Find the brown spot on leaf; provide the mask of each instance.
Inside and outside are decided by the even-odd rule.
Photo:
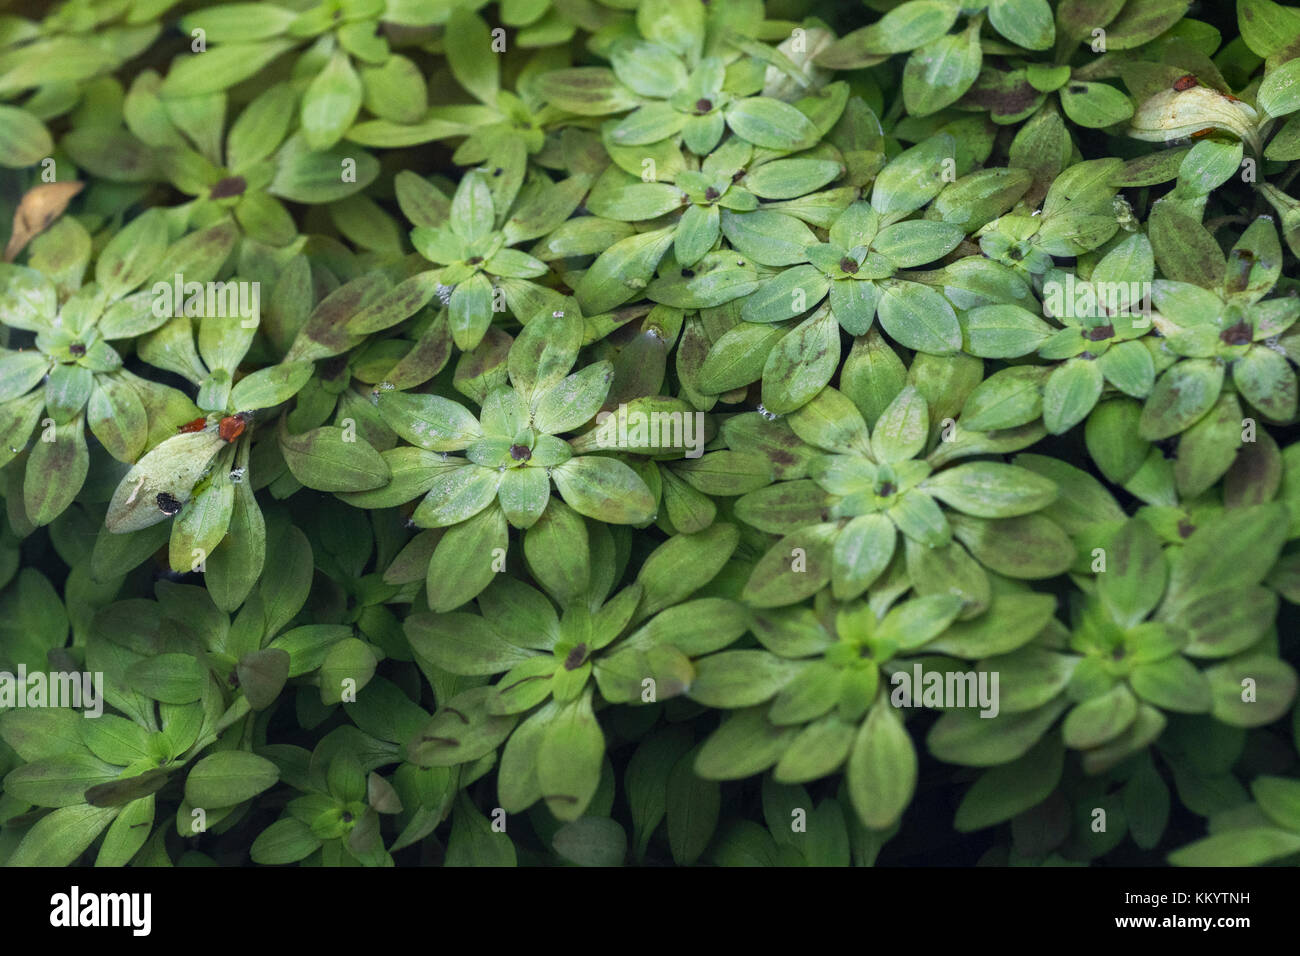
[[[580,667],[585,660],[587,652],[587,647],[585,643],[581,643],[572,649],[567,655],[564,662],[564,666],[567,671],[572,671]]]
[[[246,179],[241,176],[234,176],[221,179],[211,188],[210,199],[223,199],[243,195],[247,187]]]
[[[24,194],[14,213],[12,233],[4,253],[4,262],[12,262],[32,238],[45,230],[64,211],[71,200],[84,186],[82,182],[69,181],[37,185]]]
[[[1253,328],[1247,323],[1243,321],[1223,330],[1220,334],[1220,339],[1226,344],[1231,346],[1246,345],[1252,341],[1253,335]]]

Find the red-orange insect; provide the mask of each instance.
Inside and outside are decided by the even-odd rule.
[[[224,417],[219,423],[218,432],[220,437],[227,442],[234,442],[245,430],[248,418],[247,413],[237,413],[236,415]]]
[[[179,433],[192,433],[202,431],[206,426],[206,417],[199,417],[177,428]]]
[[[1189,89],[1198,85],[1198,80],[1194,74],[1185,74],[1177,79],[1173,85],[1173,89],[1180,92]]]

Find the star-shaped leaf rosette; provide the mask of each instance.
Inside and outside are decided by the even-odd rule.
[[[535,316],[510,346],[507,364],[510,385],[495,388],[485,396],[478,416],[458,403],[438,395],[379,390],[375,397],[384,422],[414,447],[404,446],[382,453],[393,473],[394,481],[371,492],[346,497],[366,507],[387,507],[423,495],[411,518],[419,528],[446,529],[432,554],[427,579],[430,606],[438,612],[453,609],[477,595],[494,578],[494,566],[508,547],[507,525],[526,530],[534,526],[551,504],[552,482],[561,499],[578,514],[613,524],[642,524],[654,518],[655,499],[643,480],[623,461],[604,455],[576,455],[561,435],[586,425],[601,408],[613,380],[613,365],[608,361],[595,362],[570,375],[582,344],[583,323],[575,303],[567,299],[567,308]]]
[[[511,246],[545,235],[565,221],[579,204],[591,180],[586,174],[578,174],[558,184],[539,174],[525,180],[522,166],[507,176],[502,166],[467,171],[448,204],[427,185],[407,178],[408,199],[403,208],[418,221],[410,236],[420,255],[441,267],[415,278],[432,279],[445,290],[452,340],[464,352],[479,346],[496,313],[504,313],[507,305],[516,316],[530,316],[541,310],[559,310],[562,294],[531,281],[547,274],[548,264]],[[420,203],[408,191],[418,188],[427,201]]]
[[[1256,218],[1225,257],[1214,238],[1199,222],[1177,211],[1158,207],[1152,212],[1150,228],[1155,255],[1165,278],[1154,282],[1153,299],[1158,311],[1152,320],[1162,339],[1155,353],[1159,376],[1143,408],[1138,433],[1150,440],[1166,439],[1194,428],[1228,392],[1229,372],[1232,390],[1270,421],[1289,422],[1296,415],[1298,387],[1292,352],[1279,341],[1300,316],[1300,298],[1293,296],[1266,298],[1282,275],[1282,251],[1272,218]]]
[[[900,543],[913,585],[921,592],[961,594],[969,614],[987,606],[990,585],[984,568],[1015,578],[1041,578],[1059,575],[1074,562],[1074,547],[1060,526],[1038,512],[1057,497],[1056,483],[1025,469],[991,460],[949,465],[951,457],[964,453],[940,440],[932,444],[928,402],[915,385],[906,385],[884,409],[870,431],[861,411],[846,395],[830,386],[788,418],[789,426],[802,441],[816,450],[807,462],[805,478],[783,481],[745,495],[736,502],[736,516],[763,531],[783,535],[758,562],[744,590],[744,599],[760,608],[793,604],[830,585],[837,600],[849,600],[863,593],[889,566]],[[978,454],[994,449],[978,439],[965,447],[964,454]]]
[[[692,699],[711,707],[736,709],[702,746],[694,766],[707,779],[725,780],[743,778],[770,766],[777,783],[809,783],[845,769],[851,801],[863,824],[879,830],[895,824],[912,800],[919,760],[904,721],[910,707],[928,706],[914,674],[968,669],[958,647],[974,644],[996,619],[1028,639],[1051,617],[1053,597],[1033,594],[1024,586],[1002,580],[994,619],[992,610],[971,622],[958,622],[963,600],[953,593],[903,598],[909,588],[906,571],[899,564],[867,600],[838,604],[823,590],[812,606],[756,612],[753,627],[760,649],[724,650],[695,661],[696,676],[689,692]],[[986,692],[983,709],[995,717],[998,702]],[[981,704],[973,697],[961,704],[979,711]]]
[[[608,134],[612,145],[639,148],[660,144],[681,144],[700,157],[714,150],[728,129],[757,147],[790,152],[811,148],[818,143],[819,131],[809,118],[788,102],[762,94],[769,64],[791,77],[797,90],[811,85],[809,77],[783,53],[752,38],[764,15],[757,5],[742,3],[695,6],[693,0],[654,0],[637,6],[635,28],[605,48],[610,67],[586,66],[549,72],[540,77],[536,88],[554,106],[580,116],[596,117],[627,113]]]
[[[26,458],[22,497],[27,519],[36,526],[48,524],[66,509],[81,489],[90,466],[86,427],[116,460],[130,462],[198,410],[180,391],[127,372],[119,348],[168,321],[166,312],[152,308],[157,297],[149,290],[134,291],[184,255],[208,249],[211,234],[197,233],[180,239],[169,247],[166,216],[150,210],[131,222],[98,254],[93,281],[83,281],[92,255],[92,238],[78,221],[68,216],[31,244],[28,266],[0,265],[0,320],[11,329],[34,334],[33,347],[0,351],[0,464],[7,464],[21,453],[39,424],[43,427]],[[228,242],[219,254],[222,259],[229,250]]]
[[[241,581],[235,591],[251,589],[264,562],[265,532],[261,513],[253,494],[249,464],[256,412],[286,403],[310,379],[314,367],[307,360],[269,365],[240,378],[238,369],[254,340],[260,317],[206,314],[197,319],[183,313],[167,320],[160,328],[141,339],[138,348],[141,359],[189,380],[197,389],[197,409],[204,414],[178,427],[177,432],[153,446],[122,478],[108,506],[104,527],[112,534],[137,534],[141,543],[153,543],[155,549],[168,541],[170,566],[177,571],[208,570],[209,560],[215,558],[218,576]],[[163,523],[173,518],[169,535]],[[246,284],[232,278],[230,286]]]
[[[1261,584],[1288,534],[1284,507],[1272,503],[1228,510],[1206,521],[1179,547],[1164,547],[1152,527],[1140,518],[1126,521],[1095,554],[1095,575],[1073,609],[1073,630],[1051,629],[1019,644],[1004,644],[977,668],[1001,674],[1002,714],[987,721],[967,711],[953,711],[942,717],[929,734],[929,748],[941,760],[971,766],[995,766],[1020,758],[1064,716],[1059,728],[1066,747],[1081,751],[1083,769],[1092,775],[1106,772],[1162,736],[1171,715],[1212,714],[1216,722],[1235,727],[1260,727],[1286,714],[1296,696],[1297,678],[1294,668],[1278,656],[1274,625],[1278,597]]]
[[[285,202],[325,206],[342,231],[366,213],[378,214],[377,207],[366,199],[335,205],[367,188],[379,174],[378,159],[353,144],[314,148],[303,131],[293,126],[293,113],[302,96],[290,82],[273,83],[243,105],[222,89],[208,89],[201,95],[174,96],[156,72],[148,69],[135,78],[125,98],[96,110],[91,121],[80,115],[59,145],[86,174],[123,184],[166,183],[192,199],[167,209],[170,218],[199,229],[230,216],[243,237],[281,248],[299,240],[298,225]],[[195,59],[210,65],[216,51]]]
[[[606,740],[596,715],[597,704],[654,704],[686,693],[696,675],[693,659],[728,647],[748,629],[748,616],[739,601],[714,596],[684,600],[713,580],[726,565],[740,538],[734,526],[720,524],[699,535],[676,536],[649,552],[632,583],[613,591],[629,555],[618,548],[608,527],[592,524],[591,560],[557,575],[552,564],[539,575],[551,598],[514,578],[499,576],[477,597],[476,608],[448,613],[414,613],[405,620],[405,633],[418,658],[447,673],[469,677],[501,675],[494,684],[475,686],[451,698],[407,748],[411,761],[422,766],[450,767],[479,760],[503,744],[497,793],[507,812],[521,812],[540,800],[562,821],[581,817],[599,787]]]

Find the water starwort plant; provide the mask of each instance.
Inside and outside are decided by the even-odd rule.
[[[764,0],[65,2],[0,16],[0,464],[0,863],[11,866],[902,865],[941,862],[996,866],[1300,864],[1300,440],[1300,196],[1300,8],[1269,0],[1190,5],[1184,0]]]

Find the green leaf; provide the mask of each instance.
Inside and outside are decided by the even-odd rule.
[[[642,293],[674,239],[674,229],[664,228],[634,235],[620,240],[602,252],[578,281],[573,293],[586,314],[597,314],[608,311]]]
[[[759,198],[771,200],[790,199],[805,195],[830,183],[842,174],[843,168],[839,163],[827,160],[798,158],[778,160],[762,165],[748,173],[744,180],[745,187]]]
[[[976,462],[948,468],[925,480],[921,487],[936,498],[963,513],[988,518],[1005,518],[1037,511],[1056,499],[1057,489],[1055,483],[1023,468],[994,462]]]
[[[1007,39],[1024,48],[1034,50],[1045,50],[1050,48],[1055,40],[1055,30],[1052,11],[1046,0],[992,0],[989,6],[989,19],[992,26]]]
[[[927,401],[915,387],[909,385],[900,391],[879,416],[871,437],[872,452],[878,462],[891,464],[906,461],[919,455],[926,445],[929,428]]]
[[[118,776],[119,768],[88,753],[69,752],[58,756],[46,757],[29,762],[10,772],[4,779],[6,793],[23,803],[46,807],[63,807],[83,803],[85,791],[91,787],[112,780]]]
[[[114,458],[124,462],[134,461],[141,455],[148,437],[148,420],[146,410],[137,393],[125,380],[112,375],[95,376],[95,387],[90,396],[86,411],[87,423],[94,434]]]
[[[720,727],[704,742],[695,759],[695,770],[703,778],[713,780],[740,779],[758,774],[775,764],[797,734],[797,729],[779,727],[770,723],[764,715],[765,707],[755,707],[738,711],[724,718]]]
[[[1186,359],[1176,363],[1160,376],[1143,408],[1139,424],[1139,436],[1150,441],[1157,441],[1185,431],[1210,410],[1218,399],[1224,376],[1224,366],[1217,361],[1209,359]]]
[[[1275,776],[1261,776],[1254,779],[1251,784],[1251,790],[1259,806],[1267,816],[1280,826],[1293,831],[1300,832],[1300,783],[1294,780]]]
[[[36,526],[47,525],[64,512],[81,489],[89,470],[89,454],[85,439],[83,419],[78,415],[69,422],[44,431],[33,447],[28,459],[23,485],[23,501],[29,520]]]
[[[908,348],[937,355],[945,355],[960,350],[962,343],[961,328],[953,308],[943,296],[932,288],[913,282],[890,279],[881,284],[882,294],[878,306],[879,322],[894,341]]]
[[[611,819],[602,817],[582,817],[565,825],[557,830],[552,840],[552,846],[561,857],[582,866],[610,867],[622,865],[627,851],[627,837],[619,823]]]
[[[1171,203],[1159,203],[1152,210],[1148,224],[1149,236],[1157,264],[1167,279],[1189,283],[1213,290],[1222,283],[1226,266],[1223,254],[1218,244],[1201,223],[1179,211]]]
[[[870,199],[870,206],[881,215],[906,213],[920,208],[937,195],[944,188],[943,171],[946,159],[955,161],[956,140],[949,134],[943,133],[932,136],[895,157],[876,177]]]
[[[637,524],[651,519],[655,508],[654,497],[642,479],[627,465],[615,459],[601,456],[577,456],[552,469],[551,475],[561,496],[569,506],[582,515],[612,524]]]
[[[816,236],[801,220],[776,211],[762,210],[746,213],[737,213],[724,208],[720,219],[722,232],[733,247],[758,264],[775,267],[799,264],[806,262],[806,247],[817,242]]]
[[[525,557],[536,581],[564,603],[586,591],[589,584],[591,572],[588,533],[583,519],[561,501],[552,500],[541,516],[524,534]]]
[[[1246,827],[1227,830],[1213,834],[1169,854],[1169,862],[1176,866],[1206,867],[1211,866],[1238,867],[1259,865],[1290,856],[1300,851],[1300,835],[1279,829],[1266,827]]]
[[[362,100],[362,84],[347,55],[341,50],[336,50],[330,59],[307,87],[301,105],[301,126],[308,146],[314,150],[328,149],[338,141],[352,124],[360,109]]]
[[[1100,397],[1104,384],[1103,376],[1099,362],[1083,358],[1073,358],[1054,369],[1045,382],[1043,396],[1043,422],[1051,434],[1062,434],[1087,417]]]
[[[215,809],[233,806],[257,795],[275,784],[280,779],[280,771],[273,762],[246,751],[224,751],[211,754],[197,762],[186,777],[185,798],[190,806]]]
[[[251,77],[272,61],[295,45],[291,40],[269,40],[264,42],[223,44],[201,54],[181,57],[175,60],[160,90],[162,97],[169,99],[198,96],[224,90]]]
[[[1232,365],[1233,381],[1241,395],[1270,419],[1285,421],[1295,416],[1297,405],[1297,383],[1295,371],[1286,357],[1263,345],[1257,345],[1252,347]]]
[[[236,669],[239,684],[254,711],[266,709],[276,701],[288,677],[290,666],[290,656],[285,650],[268,648],[245,655],[239,662]]]
[[[379,488],[390,480],[390,471],[382,456],[365,440],[336,426],[323,426],[299,435],[292,435],[282,429],[279,433],[279,447],[286,463],[296,479],[307,487],[322,491],[345,492]]]
[[[374,653],[368,645],[356,638],[345,638],[331,644],[319,668],[319,681],[322,703],[326,706],[339,703],[362,689],[374,675],[377,663]]]
[[[1084,749],[1101,745],[1113,739],[1130,727],[1137,715],[1137,700],[1126,684],[1119,683],[1107,692],[1076,705],[1067,716],[1062,728],[1063,739],[1068,746],[1078,749]]]
[[[229,405],[241,411],[249,411],[273,407],[282,403],[297,394],[312,376],[314,369],[313,363],[304,361],[270,366],[258,370],[246,376],[236,383],[231,392]]]
[[[1242,656],[1204,671],[1213,696],[1212,714],[1219,722],[1240,727],[1255,727],[1267,725],[1285,714],[1295,700],[1297,683],[1296,672],[1285,662],[1260,654]]]
[[[285,817],[270,825],[253,840],[249,851],[252,862],[262,865],[279,865],[296,862],[309,856],[322,845],[322,841],[312,831],[308,825],[293,817]]]
[[[25,110],[14,106],[0,106],[0,140],[6,143],[7,152],[2,165],[12,168],[35,165],[53,152],[53,142],[49,132],[37,118]]]
[[[756,650],[723,652],[706,657],[696,663],[696,675],[689,692],[691,698],[710,707],[741,708],[755,705],[771,699],[795,673],[791,663],[764,651]]]
[[[1014,358],[1029,354],[1049,340],[1055,331],[1036,315],[1016,305],[1005,304],[980,306],[971,310],[959,318],[963,327],[965,351],[983,358]]]
[[[134,289],[152,275],[163,256],[167,245],[166,217],[160,209],[151,209],[143,213],[115,235],[102,250],[96,264],[95,279],[111,300],[117,299]]]
[[[765,408],[774,413],[787,413],[795,410],[812,398],[830,381],[839,362],[840,331],[838,323],[828,308],[823,308],[782,337],[768,354],[763,371],[762,400]]]
[[[489,712],[488,704],[494,689],[485,685],[462,691],[444,702],[418,735],[412,739],[407,749],[409,759],[420,767],[449,767],[476,760],[494,751],[510,734],[518,720],[516,715],[494,715]]]
[[[67,866],[73,864],[79,857],[120,812],[118,807],[101,808],[82,804],[60,808],[38,820],[24,835],[6,861],[6,866],[18,867],[37,866]]]
[[[581,67],[570,69],[549,71],[537,79],[537,92],[551,104],[564,110],[586,116],[601,116],[624,111],[639,105],[635,94],[619,82],[613,71],[602,67]]]
[[[448,64],[457,82],[480,101],[495,107],[499,88],[497,58],[487,24],[468,8],[455,8],[447,20],[444,44]]]
[[[670,850],[675,863],[682,866],[693,865],[705,851],[717,827],[721,805],[721,789],[717,782],[697,777],[694,766],[700,748],[695,748],[679,758],[666,778],[665,809]]]
[[[978,77],[982,60],[978,21],[963,33],[947,35],[929,43],[913,52],[909,57],[903,72],[902,93],[908,112],[915,116],[927,116],[955,102],[962,97]]]
[[[897,822],[911,801],[916,784],[918,763],[915,749],[896,708],[889,705],[883,694],[876,700],[856,736],[848,759],[847,780],[850,799],[859,819],[867,826],[874,829],[887,828]]]
[[[659,142],[679,134],[690,118],[688,115],[675,109],[667,103],[660,102],[647,104],[635,110],[613,127],[609,134],[614,143],[624,146],[642,146]]]
[[[682,601],[712,580],[726,565],[739,543],[740,533],[734,525],[718,522],[703,531],[692,534],[677,534],[651,552],[642,565],[636,579],[644,591],[639,611],[640,617],[646,617]]]
[[[427,570],[426,581],[430,607],[437,612],[448,611],[460,606],[480,593],[493,579],[499,554],[505,552],[508,542],[506,518],[499,507],[491,504],[467,520],[447,530],[435,549]]]
[[[690,736],[681,728],[670,728],[657,733],[640,743],[628,764],[624,779],[624,786],[633,822],[633,843],[638,860],[643,859],[651,837],[666,814],[668,779],[676,763],[690,747]]]
[[[566,822],[578,819],[587,809],[599,785],[605,746],[604,737],[592,711],[593,691],[589,688],[582,696],[563,706],[547,726],[537,751],[537,776],[547,807],[556,818]]]
[[[404,625],[407,636],[414,650],[440,667],[455,673],[473,676],[501,673],[530,659],[530,654],[499,634],[479,616],[461,613],[446,614],[415,614],[407,618]]]
[[[1075,547],[1062,528],[1044,515],[1036,513],[1015,517],[992,519],[949,513],[947,517],[954,533],[977,560],[991,570],[1008,577],[1032,579],[1051,577],[1065,572],[1074,563]]]
[[[809,118],[791,105],[769,97],[755,96],[735,101],[726,111],[726,122],[736,134],[756,146],[776,150],[791,152],[809,148],[817,144],[820,134]]]
[[[1059,782],[1063,768],[1065,751],[1059,741],[1049,737],[1043,740],[1023,756],[1014,761],[985,772],[967,792],[957,809],[953,825],[958,832],[971,832],[1004,822],[1038,805],[1051,794]]]
[[[38,332],[52,330],[57,308],[57,292],[54,284],[41,273],[33,269],[0,262],[0,312],[4,317],[4,324],[12,328]]]
[[[165,653],[135,661],[126,671],[126,679],[132,689],[155,700],[173,704],[188,704],[200,699],[208,683],[208,671],[193,657],[185,653]]]
[[[1134,113],[1134,103],[1119,90],[1108,84],[1103,83],[1071,81],[1060,89],[1061,107],[1072,121],[1082,127],[1092,129],[1100,129],[1122,123],[1129,119]]]

